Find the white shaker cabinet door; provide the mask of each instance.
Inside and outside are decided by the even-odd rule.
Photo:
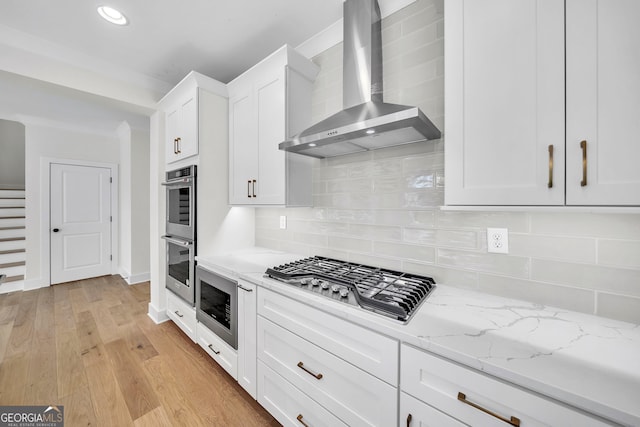
[[[251,88],[229,99],[230,125],[230,173],[229,204],[236,205],[253,204],[254,182],[257,178],[258,161],[257,130],[254,124],[253,98]]]
[[[445,201],[447,205],[564,205],[564,0],[446,0],[445,5],[445,164],[446,176]]]
[[[567,147],[567,205],[616,205],[625,206],[640,205],[640,27],[637,22],[640,15],[640,2],[636,0],[567,0]]]

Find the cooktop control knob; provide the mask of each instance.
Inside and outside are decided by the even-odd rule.
[[[300,282],[302,286],[303,285],[307,285],[313,280],[310,278],[302,278]]]
[[[320,285],[323,290],[325,290],[329,289],[329,283],[325,281],[321,281]]]
[[[336,284],[332,284],[334,285],[331,285],[331,291],[334,293],[338,293],[340,289],[340,286]]]
[[[320,285],[321,281],[318,279],[314,279],[316,278],[312,279],[311,280],[310,282],[313,287],[316,287]]]
[[[348,289],[344,287],[343,287],[339,289],[340,296],[343,298],[344,298],[348,297],[349,293]]]

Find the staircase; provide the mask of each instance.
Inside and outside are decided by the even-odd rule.
[[[0,276],[5,275],[4,281],[0,281],[0,293],[3,293],[3,287],[8,288],[10,284],[12,289],[21,289],[24,281],[26,256],[25,247],[25,191],[21,189],[11,190],[0,189]]]

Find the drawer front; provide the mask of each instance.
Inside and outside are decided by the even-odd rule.
[[[171,292],[167,290],[167,308],[166,312],[168,317],[179,327],[183,330],[183,332],[195,342],[196,342],[196,317],[195,308],[191,306],[175,295]]]
[[[258,361],[257,371],[258,375],[258,402],[284,426],[301,427],[305,425],[317,427],[344,427],[348,426],[310,398],[260,361]]]
[[[258,288],[258,314],[266,318],[328,351],[346,360],[394,386],[398,386],[398,341],[389,338],[293,300],[263,288]]]
[[[347,424],[351,426],[378,426],[385,427],[396,424],[397,412],[397,389],[349,363],[275,324],[259,316],[258,321],[258,358],[265,364],[290,382]]]
[[[497,379],[406,345],[401,346],[401,384],[402,390],[467,424],[474,425],[504,427],[509,425],[496,417],[499,416],[509,420],[513,417],[519,418],[522,426],[563,426],[600,427],[609,425],[578,410],[567,407],[560,403],[524,390],[517,386],[508,384]],[[496,415],[487,414],[471,404],[479,406]],[[459,393],[463,393],[465,401],[459,400]]]
[[[212,332],[205,326],[199,322],[197,324],[197,343],[228,373],[237,381],[237,351]]]
[[[467,425],[460,422],[449,416],[403,392],[400,397],[400,412],[399,427],[466,427]]]

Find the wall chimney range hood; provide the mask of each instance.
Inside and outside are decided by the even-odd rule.
[[[286,151],[318,158],[330,157],[421,141],[441,138],[441,133],[429,119],[416,107],[385,103],[383,101],[381,23],[380,9],[377,0],[345,0],[344,5],[343,81],[343,110],[316,124],[290,139],[279,144],[279,149]]]

